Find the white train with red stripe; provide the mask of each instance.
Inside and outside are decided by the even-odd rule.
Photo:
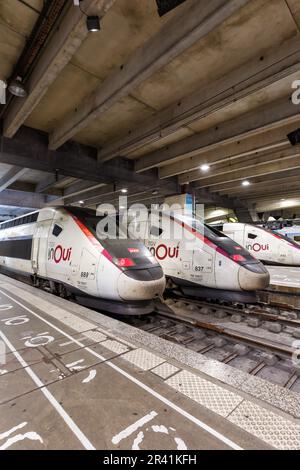
[[[29,277],[36,286],[44,287],[63,296],[75,296],[78,301],[87,306],[96,307],[122,314],[144,314],[153,311],[153,299],[163,293],[165,286],[165,278],[161,267],[145,246],[139,240],[102,238],[96,230],[99,219],[93,211],[72,207],[62,207],[60,208],[46,208],[0,224],[0,262],[1,270],[11,274]]]
[[[226,235],[244,247],[256,258],[262,261],[266,264],[275,265],[300,266],[300,245],[291,239],[284,236],[278,232],[274,232],[264,227],[241,223],[225,223],[222,230]]]
[[[154,223],[138,221],[139,230],[146,245],[161,265],[166,276],[170,279],[187,294],[225,299],[251,301],[255,300],[255,291],[266,288],[269,284],[270,276],[265,267],[246,250],[241,246],[220,232],[205,225],[200,220],[189,215],[171,212],[161,212]]]

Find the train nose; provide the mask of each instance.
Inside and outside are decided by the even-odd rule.
[[[247,291],[252,291],[264,289],[268,287],[270,283],[270,274],[262,263],[258,262],[248,263],[244,265],[240,266],[239,270],[238,275],[239,284],[241,289]]]
[[[126,301],[135,300],[150,300],[163,294],[166,283],[162,268],[159,266],[146,269],[132,269],[122,272],[119,277],[117,287],[118,285],[118,293],[121,298]]]

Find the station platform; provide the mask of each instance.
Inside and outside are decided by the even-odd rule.
[[[300,290],[300,267],[296,267],[268,266],[268,270],[270,274],[270,280],[271,286],[276,286],[284,288],[289,288],[295,291]]]
[[[0,274],[0,400],[0,449],[73,449],[146,450],[257,449],[300,449],[300,395],[206,357],[97,312],[39,290]]]
[[[300,309],[300,267],[278,266],[266,266],[270,274],[270,286],[266,290],[259,293],[259,300],[263,301],[271,305],[276,305],[285,306],[289,308]]]

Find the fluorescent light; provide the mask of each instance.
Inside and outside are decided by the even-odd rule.
[[[250,185],[250,182],[248,180],[244,180],[242,183],[243,187],[244,185],[245,187]]]
[[[200,166],[201,171],[205,172],[209,170],[210,168],[211,167],[207,164],[204,164]]]

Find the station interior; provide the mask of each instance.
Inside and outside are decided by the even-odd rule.
[[[300,0],[43,0],[0,0],[0,450],[48,450],[175,451],[188,454],[190,450],[300,450]]]

